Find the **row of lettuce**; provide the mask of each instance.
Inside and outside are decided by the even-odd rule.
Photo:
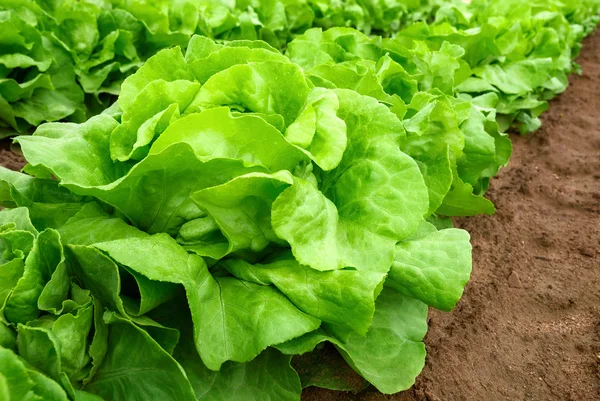
[[[124,79],[133,73],[151,56],[161,49],[177,45],[185,49],[193,35],[198,34],[218,40],[263,40],[279,49],[284,49],[291,40],[311,28],[352,27],[364,33],[389,37],[419,21],[431,22],[432,30],[414,27],[403,34],[429,39],[436,49],[445,41],[465,47],[470,53],[463,59],[487,79],[495,77],[492,87],[506,95],[499,109],[509,116],[504,123],[516,122],[523,130],[531,130],[539,125],[538,116],[544,108],[544,101],[564,85],[564,74],[570,70],[571,49],[576,50],[581,34],[592,30],[597,21],[598,0],[552,1],[535,0],[530,2],[483,0],[468,5],[460,0],[445,1],[441,0],[247,0],[234,1],[192,0],[54,0],[0,0],[0,26],[5,34],[0,37],[0,135],[5,136],[27,132],[44,122],[64,120],[82,122],[101,111],[114,101]],[[524,75],[518,80],[526,82],[531,75],[560,77],[550,85],[544,82],[508,84],[502,73],[487,66],[523,61],[531,58],[545,60],[534,65],[517,65],[505,73],[509,75]],[[469,81],[461,90],[467,91],[492,89]],[[546,93],[530,94],[543,86]],[[516,97],[520,106],[510,105]],[[556,34],[542,34],[553,28]],[[541,49],[535,54],[530,54],[532,48]],[[538,42],[528,43],[534,36]]]
[[[301,29],[282,50],[260,40],[215,41],[207,35],[194,35],[184,46],[160,50],[123,81],[117,103],[84,123],[46,123],[32,135],[16,138],[28,163],[23,173],[0,169],[0,258],[0,400],[84,401],[299,400],[302,388],[311,385],[355,392],[369,382],[385,394],[409,389],[424,365],[428,306],[450,312],[458,302],[471,273],[471,248],[468,232],[453,228],[447,217],[494,213],[494,205],[484,197],[490,179],[509,161],[511,144],[503,129],[513,125],[525,132],[537,128],[548,99],[565,89],[583,38],[596,24],[598,2],[534,2],[481,0],[470,4],[446,2],[436,9],[434,23],[413,22],[424,16],[402,17],[412,23],[406,29],[372,26],[391,35],[386,38],[346,27]],[[374,3],[357,2],[355,9],[399,19]],[[312,17],[346,3],[309,2]],[[277,2],[243,9],[263,17]],[[252,21],[254,35],[267,28],[260,18]],[[102,6],[104,2],[69,2],[74,7]],[[111,12],[132,6],[141,2],[116,2]],[[290,21],[297,2],[287,1],[285,14]],[[365,380],[360,382],[342,373],[351,368]],[[153,8],[145,8],[144,22],[149,27]],[[401,8],[431,9],[416,1]],[[169,27],[186,20],[170,14]],[[188,2],[169,2],[171,7],[187,7]],[[33,17],[15,5],[16,15]]]
[[[280,50],[295,36],[312,27],[352,26],[366,33],[377,31],[388,35],[410,22],[410,18],[426,18],[433,13],[435,0],[395,0],[387,2],[375,2],[328,0],[151,0],[0,0],[0,28],[4,34],[0,36],[0,128],[4,127],[2,136],[25,132],[44,122],[64,120],[81,122],[105,108],[114,100],[124,79],[138,69],[146,59],[162,49],[174,46],[186,48],[192,36],[198,34],[220,40],[264,40]]]

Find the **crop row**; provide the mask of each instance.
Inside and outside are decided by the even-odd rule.
[[[537,129],[548,100],[565,90],[584,36],[595,28],[600,1],[560,1],[481,0],[471,2],[264,1],[241,2],[235,7],[200,1],[0,1],[0,74],[0,118],[8,132],[27,131],[45,120],[83,121],[42,123],[33,134],[15,138],[28,162],[22,173],[0,169],[0,248],[0,399],[78,401],[299,400],[303,386],[358,391],[369,383],[385,394],[409,389],[424,365],[428,306],[450,312],[458,302],[471,273],[471,247],[467,231],[453,228],[450,217],[494,213],[494,205],[484,197],[490,181],[509,160],[512,144],[504,132],[511,127],[525,133]],[[344,365],[356,371],[365,381],[347,380]],[[328,356],[334,347],[344,361],[333,367]],[[92,117],[110,97],[118,95],[118,101]]]

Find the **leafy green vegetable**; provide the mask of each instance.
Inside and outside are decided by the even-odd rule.
[[[525,133],[539,127],[539,114],[546,109],[546,100],[566,88],[566,74],[572,71],[572,58],[579,52],[582,36],[591,32],[597,23],[600,6],[597,0],[519,2],[515,1],[477,0],[466,4],[461,0],[396,0],[383,2],[347,0],[254,0],[250,1],[164,0],[98,0],[85,2],[28,0],[1,0],[0,19],[4,33],[0,45],[7,50],[0,59],[0,117],[4,136],[25,132],[45,121],[69,120],[79,122],[106,109],[119,93],[123,81],[159,50],[173,46],[192,47],[191,39],[196,33],[218,40],[263,40],[271,45],[263,49],[284,49],[294,38],[312,28],[352,27],[363,33],[389,37],[395,35],[425,40],[434,51],[454,43],[467,51],[464,59],[473,69],[474,77],[459,90],[469,96],[485,92],[502,92],[498,108],[502,115],[502,130],[514,123]],[[437,53],[432,59],[422,58],[423,64],[430,64],[434,87],[453,89],[452,83],[435,77],[439,69],[455,68],[456,62]],[[381,77],[398,73],[395,65]],[[360,84],[366,89],[371,76]],[[237,57],[242,58],[242,53],[236,48]],[[336,74],[340,80],[343,74],[338,70]],[[329,67],[319,66],[322,73]],[[359,58],[372,59],[360,53]]]
[[[497,106],[501,131],[513,125],[523,133],[534,131],[540,127],[539,115],[548,108],[546,101],[565,90],[568,84],[567,75],[577,69],[572,60],[579,52],[584,35],[590,32],[597,23],[600,3],[586,0],[565,2],[557,1],[509,1],[477,0],[468,5],[460,2],[452,2],[442,5],[436,16],[436,22],[430,26],[420,25],[418,29],[409,29],[407,35],[425,40],[434,49],[448,43],[461,45],[466,51],[464,58],[473,70],[473,77],[457,87],[457,91],[467,98],[487,93],[496,93],[499,99]]]
[[[49,2],[41,0],[0,0],[0,27],[3,32],[0,42],[3,51],[0,60],[0,135],[5,136],[26,132],[44,122],[63,120],[82,122],[86,117],[100,112],[114,101],[124,80],[142,66],[147,59],[162,49],[174,46],[187,47],[193,35],[198,34],[220,40],[264,40],[277,48],[283,48],[295,36],[314,26],[355,26],[365,32],[380,31],[388,34],[415,19],[427,18],[436,7],[428,1],[399,0],[378,4],[316,0],[258,0],[237,2],[198,0],[99,0],[79,2],[60,0]]]
[[[376,99],[402,119],[406,135],[400,139],[401,149],[416,161],[428,188],[429,214],[434,212],[452,216],[495,212],[493,205],[481,196],[487,188],[487,182],[508,160],[511,150],[510,140],[497,129],[495,109],[479,107],[478,101],[454,97],[454,88],[465,80],[472,71],[463,59],[464,51],[461,47],[445,43],[440,50],[430,49],[426,42],[407,38],[395,39],[370,38],[353,29],[335,28],[324,32],[319,29],[310,30],[290,43],[287,52],[288,58],[304,67],[313,84],[329,88],[347,88]]]
[[[416,161],[400,149],[406,134],[403,122],[385,104],[351,90],[314,87],[300,66],[254,42],[235,42],[222,46],[197,38],[184,59],[178,49],[162,51],[124,83],[122,113],[116,118],[104,113],[82,124],[54,123],[42,126],[35,134],[17,139],[30,165],[25,169],[34,176],[1,171],[4,204],[18,207],[0,212],[5,218],[5,257],[10,265],[4,320],[10,325],[16,324],[19,355],[63,387],[71,399],[80,389],[107,399],[143,399],[150,391],[169,399],[187,399],[204,391],[211,397],[224,397],[232,372],[256,369],[243,390],[255,397],[266,394],[295,400],[301,388],[288,360],[269,347],[326,331],[355,369],[383,391],[392,392],[410,385],[423,364],[426,304],[401,296],[391,283],[381,296],[391,266],[405,259],[395,249],[421,228],[430,214],[427,186]],[[381,342],[392,322],[395,336],[388,338],[387,355],[405,354],[406,338],[410,338],[409,359],[383,379],[377,376],[378,362],[366,355],[370,341]],[[458,278],[448,283],[451,303],[460,294],[470,267],[468,241],[456,242],[463,258],[455,265],[440,262]],[[286,372],[282,391],[274,393],[264,384],[276,365]],[[51,221],[43,212],[65,204],[72,205],[70,214]],[[214,60],[212,75],[192,75],[206,58]],[[160,312],[175,305],[183,326]],[[251,61],[241,60],[226,49],[242,49]],[[123,392],[135,382],[144,389],[139,392]],[[384,310],[389,307],[401,316],[398,321]],[[213,383],[214,390],[203,390],[198,383]],[[407,308],[392,309],[397,302],[407,302]],[[429,285],[429,276],[414,286]],[[169,380],[157,380],[154,375],[168,375]],[[172,383],[181,383],[173,394]],[[35,213],[34,225],[28,218]]]
[[[428,306],[450,312],[459,301],[472,270],[469,234],[453,227],[449,217],[494,212],[493,204],[483,197],[491,179],[508,161],[512,146],[502,130],[515,122],[531,130],[549,98],[563,90],[581,39],[596,23],[597,3],[585,0],[573,4],[476,1],[471,2],[401,1],[384,2],[274,1],[230,2],[146,0],[23,2],[0,0],[1,44],[11,51],[0,56],[0,115],[6,124],[22,132],[44,120],[73,120],[43,124],[33,135],[16,138],[28,162],[22,174],[0,168],[0,291],[0,399],[95,401],[180,400],[299,400],[303,385],[360,391],[366,381],[385,394],[409,389],[424,365]],[[80,86],[99,103],[121,88],[117,104],[84,122],[83,91],[64,89]],[[339,354],[337,370],[320,364],[325,342]],[[330,375],[349,369],[363,377],[355,387]],[[34,103],[63,94],[41,108]],[[58,114],[42,115],[49,107]],[[237,40],[220,43],[210,38]]]

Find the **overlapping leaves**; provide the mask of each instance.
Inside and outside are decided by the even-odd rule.
[[[425,41],[431,49],[443,51],[444,43],[456,44],[465,49],[464,59],[473,69],[473,78],[456,82],[458,91],[468,98],[486,93],[498,95],[497,107],[502,131],[514,124],[525,133],[539,128],[539,116],[547,107],[546,100],[563,91],[567,84],[566,77],[573,69],[571,60],[579,51],[581,38],[595,27],[600,6],[597,0],[518,2],[478,1],[400,0],[381,2],[364,1],[296,0],[215,1],[195,0],[103,0],[79,2],[64,0],[49,2],[38,0],[1,0],[0,8],[3,29],[6,33],[0,43],[4,54],[0,61],[0,106],[3,135],[27,131],[45,121],[69,120],[79,122],[107,107],[115,98],[124,79],[138,69],[144,61],[161,49],[176,45],[187,47],[192,35],[199,34],[219,40],[263,40],[278,49],[285,49],[290,41],[310,28],[353,27],[361,32],[389,37],[396,35]],[[428,82],[437,88],[448,86],[447,82]]]
[[[108,107],[119,93],[123,80],[137,70],[143,62],[160,50],[177,45],[186,48],[193,35],[198,34],[220,40],[263,40],[279,49],[284,47],[295,36],[314,26],[354,26],[364,31],[394,32],[409,22],[409,17],[429,16],[435,8],[429,2],[398,0],[389,3],[376,3],[299,0],[287,1],[275,0],[271,1],[143,0],[46,1],[38,0],[0,0],[0,24],[3,34],[0,40],[0,135],[5,136],[26,132],[44,122],[65,120],[80,122]]]
[[[432,27],[417,23],[394,38],[372,38],[352,29],[309,30],[291,42],[284,57],[276,48],[313,24],[353,25],[364,31],[396,29],[397,21],[420,20],[438,8],[421,2],[351,3],[340,13],[337,2],[239,2],[147,2],[129,1],[71,3],[65,10],[31,2],[6,14],[11,24],[54,27],[30,31],[15,43],[27,56],[10,58],[35,68],[28,85],[4,84],[25,104],[44,88],[52,93],[54,63],[46,65],[39,42],[55,41],[57,53],[75,60],[75,67],[59,70],[89,84],[89,93],[108,93],[150,53],[175,42],[187,47],[185,57],[178,47],[160,51],[123,82],[118,104],[83,123],[52,123],[17,139],[29,163],[21,174],[0,168],[0,244],[0,398],[64,400],[298,400],[303,384],[347,389],[353,386],[322,379],[321,352],[335,348],[345,363],[382,392],[393,393],[410,387],[424,365],[427,306],[450,311],[458,302],[471,271],[469,235],[437,217],[493,212],[493,205],[483,197],[490,178],[507,162],[511,145],[498,126],[529,118],[530,128],[544,99],[560,90],[581,36],[594,23],[593,6],[533,5],[516,8],[521,14],[505,18],[490,18],[504,6],[482,7],[487,1],[441,6]],[[82,34],[98,6],[108,27]],[[197,32],[224,39],[265,39],[270,42],[241,40],[220,44],[204,36],[190,36]],[[297,356],[309,353],[318,361],[303,369]],[[133,36],[149,46],[124,47]],[[533,49],[523,45],[523,38],[535,38]],[[60,117],[77,120],[79,110]]]
[[[430,25],[416,24],[401,34],[423,40],[436,49],[446,43],[457,44],[464,48],[466,53],[464,57],[473,70],[472,77],[458,85],[457,91],[467,98],[484,94],[494,94],[499,100],[496,106],[501,131],[513,125],[523,133],[531,132],[538,129],[541,123],[538,117],[547,109],[547,101],[565,90],[568,84],[567,76],[579,68],[571,61],[578,55],[583,37],[594,29],[597,23],[600,3],[596,1],[501,1],[479,0],[468,3],[452,2],[442,5],[436,16],[435,23]]]
[[[80,124],[52,123],[41,126],[34,135],[17,138],[29,163],[25,169],[30,175],[1,170],[1,200],[11,208],[0,213],[6,221],[2,236],[5,246],[3,318],[7,349],[17,345],[10,358],[58,383],[69,399],[97,396],[107,400],[142,400],[156,393],[167,399],[231,399],[228,391],[234,372],[253,372],[239,385],[247,398],[299,399],[300,379],[290,365],[290,348],[299,341],[312,350],[312,338],[331,342],[357,372],[385,392],[396,392],[410,386],[423,365],[427,304],[448,310],[456,304],[471,272],[469,235],[456,229],[438,230],[424,220],[431,215],[428,187],[417,161],[401,149],[407,138],[405,125],[387,105],[350,89],[315,87],[300,66],[262,42],[237,41],[222,46],[200,35],[193,39],[184,57],[178,48],[161,51],[124,82],[118,108]],[[369,356],[369,349],[388,354],[388,360]],[[392,355],[403,355],[403,363],[394,367]]]
[[[463,59],[464,49],[446,42],[439,50],[431,50],[426,42],[403,37],[392,39],[370,38],[350,28],[335,28],[327,31],[316,29],[310,30],[290,43],[286,52],[290,59],[304,68],[314,85],[329,88],[346,88],[374,98],[391,109],[402,122],[408,134],[401,141],[401,149],[417,161],[429,190],[429,211],[451,216],[493,213],[494,206],[482,196],[486,190],[490,178],[496,174],[499,168],[507,163],[511,150],[510,140],[500,133],[496,121],[495,105],[497,98],[485,95],[472,100],[454,97],[455,88],[463,83],[471,73],[471,69]]]

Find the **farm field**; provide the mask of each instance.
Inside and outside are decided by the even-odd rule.
[[[578,60],[584,71],[582,76],[572,76],[567,91],[552,101],[548,112],[542,117],[543,127],[530,136],[511,135],[514,147],[511,162],[492,183],[489,195],[498,208],[496,215],[457,219],[457,224],[472,234],[474,271],[462,299],[452,314],[431,311],[426,341],[428,353],[426,365],[414,388],[392,397],[368,392],[360,396],[344,395],[310,388],[303,397],[303,401],[417,401],[536,400],[543,401],[600,399],[600,393],[600,199],[600,130],[596,123],[600,118],[600,34],[596,33],[585,40],[582,54]]]
[[[0,0],[0,401],[571,401],[600,399],[600,43],[600,0],[110,0]]]
[[[600,119],[600,33],[596,32],[585,40],[582,54],[577,61],[583,66],[583,76],[572,75],[567,91],[552,101],[549,111],[542,117],[543,124],[539,132],[526,136],[512,134],[513,153],[510,163],[491,184],[489,196],[498,209],[495,215],[455,219],[457,226],[468,230],[472,235],[474,271],[462,299],[453,313],[430,311],[426,341],[428,354],[425,369],[412,389],[393,396],[382,395],[372,388],[360,395],[310,388],[304,391],[302,401],[360,401],[539,400],[590,400],[600,396],[600,260],[600,129],[595,122]],[[3,140],[0,155],[0,165],[17,171],[24,166],[24,159],[10,151],[10,140]]]

